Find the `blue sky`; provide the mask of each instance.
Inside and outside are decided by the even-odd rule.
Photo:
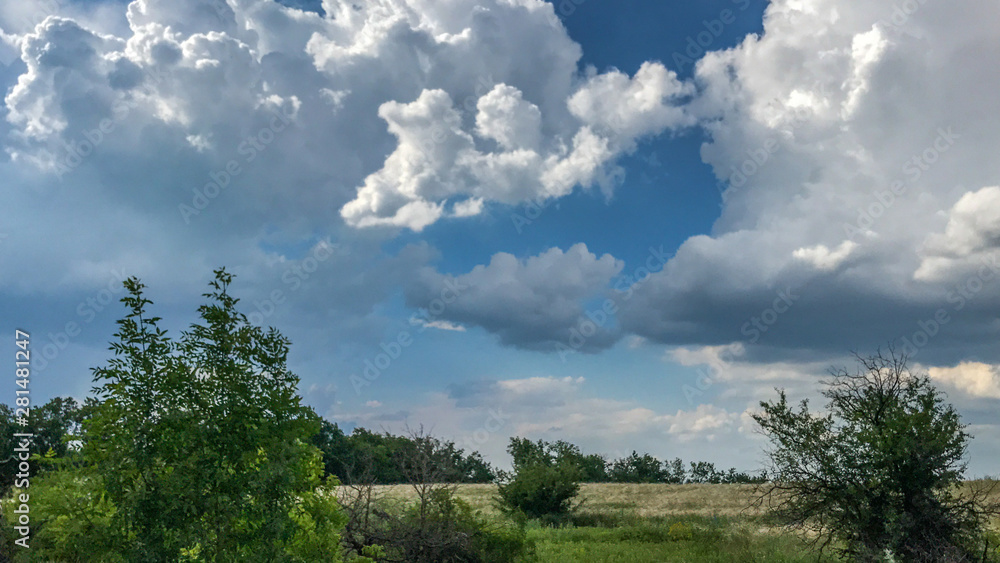
[[[1000,371],[997,266],[1000,226],[995,93],[1000,73],[986,56],[1000,41],[987,6],[953,9],[933,0],[874,6],[859,0],[656,2],[589,0],[387,0],[356,5],[341,1],[203,0],[71,1],[0,7],[0,81],[5,91],[0,128],[0,181],[9,202],[0,215],[0,327],[30,329],[40,352],[33,399],[87,395],[120,315],[120,277],[139,275],[170,329],[190,324],[214,267],[229,267],[250,320],[278,327],[293,340],[292,361],[306,401],[338,424],[396,430],[421,424],[502,464],[508,436],[569,440],[612,457],[635,450],[754,469],[764,446],[747,414],[782,386],[795,398],[814,397],[827,370],[893,341],[957,404],[975,437],[970,467],[977,475],[993,471],[1000,453]]]

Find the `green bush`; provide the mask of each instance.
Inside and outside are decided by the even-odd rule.
[[[566,464],[552,464],[536,463],[517,468],[515,474],[498,484],[498,503],[501,510],[508,514],[521,513],[530,518],[536,518],[549,523],[557,523],[565,520],[573,510],[573,500],[579,492],[579,470],[574,466]]]
[[[116,510],[104,492],[100,478],[78,469],[62,469],[32,478],[30,489],[13,489],[0,505],[3,518],[3,553],[17,563],[31,561],[89,562],[104,563],[125,561],[111,525]],[[12,512],[18,507],[20,494],[28,494],[28,500],[31,536],[28,550],[12,544],[19,535],[14,531],[19,515]]]

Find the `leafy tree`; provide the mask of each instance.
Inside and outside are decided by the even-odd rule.
[[[762,411],[753,416],[774,447],[769,451],[772,481],[761,487],[759,500],[769,506],[780,522],[812,531],[823,548],[833,546],[845,556],[860,561],[882,560],[887,551],[899,562],[980,560],[984,552],[983,525],[992,509],[984,505],[982,495],[958,496],[956,488],[966,467],[964,460],[969,437],[955,409],[945,402],[926,375],[910,372],[905,355],[897,356],[891,347],[885,355],[881,350],[871,357],[857,356],[857,371],[835,370],[822,393],[828,402],[825,414],[811,413],[804,399],[797,409],[790,406],[782,389],[776,402],[761,402]]]
[[[594,483],[607,482],[611,479],[608,474],[608,461],[604,456],[597,454],[591,454],[580,457],[579,464],[581,471],[581,481],[588,483]]]
[[[726,475],[718,470],[712,462],[691,462],[687,482],[694,483],[711,483],[715,484],[723,482]]]
[[[612,465],[610,472],[611,479],[616,482],[625,483],[653,483],[665,481],[666,474],[660,461],[648,453],[640,456],[635,450],[629,456],[616,460]]]
[[[70,439],[79,432],[82,419],[92,406],[81,407],[78,402],[71,398],[54,397],[44,404],[30,409],[26,425],[22,426],[17,423],[13,410],[7,405],[0,404],[0,489],[5,492],[14,484],[19,460],[15,450],[21,440],[15,437],[15,433],[32,433],[29,449],[32,455],[29,472],[32,476],[57,465],[52,458],[62,459],[75,451]],[[46,464],[45,455],[51,451]]]
[[[336,534],[341,517],[329,497],[321,492],[321,455],[309,442],[319,429],[319,420],[296,396],[297,377],[285,366],[290,342],[274,329],[265,331],[251,324],[236,309],[237,300],[227,292],[233,276],[219,269],[211,286],[210,303],[199,308],[202,324],[194,324],[176,343],[158,326],[159,318],[149,315],[141,283],[133,278],[124,282],[129,295],[122,299],[129,309],[110,348],[115,354],[106,367],[95,369],[96,392],[101,402],[85,425],[84,455],[87,462],[101,469],[101,481],[115,510],[113,528],[120,531],[118,547],[129,561],[176,561],[191,555],[207,561],[296,561],[294,554],[307,552],[317,544],[316,530]]]
[[[676,458],[669,462],[664,462],[664,469],[665,479],[666,483],[681,484],[686,481],[687,475],[683,462],[680,458]]]
[[[507,450],[513,458],[513,474],[501,473],[498,485],[498,505],[507,513],[520,513],[532,518],[537,518],[554,522],[565,518],[573,509],[572,501],[579,492],[581,473],[580,466],[574,458],[569,444],[564,442],[548,443],[540,440],[534,443],[527,439],[512,437]]]
[[[421,447],[417,440],[411,436],[399,436],[388,433],[378,433],[359,427],[347,436],[336,424],[322,421],[321,431],[313,438],[313,443],[321,452],[326,475],[336,475],[344,483],[355,483],[363,475],[365,479],[380,484],[398,484],[411,482],[409,477],[403,473],[397,461],[401,456],[406,457]],[[448,483],[487,483],[495,479],[495,472],[489,463],[477,452],[466,453],[463,449],[457,447],[454,442],[435,439],[431,440],[434,450],[434,456],[441,469],[439,477]]]

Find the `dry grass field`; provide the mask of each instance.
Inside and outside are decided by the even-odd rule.
[[[581,512],[612,514],[626,514],[642,517],[689,516],[758,516],[761,511],[749,507],[752,490],[752,485],[712,484],[634,484],[601,483],[582,485],[579,497],[582,501]],[[489,512],[494,510],[492,499],[496,491],[496,486],[492,484],[464,484],[457,486],[457,495],[475,508]],[[406,485],[378,486],[379,493],[402,499],[410,499],[413,495],[413,489]],[[964,491],[993,486],[992,499],[1000,503],[1000,485],[995,481],[980,480],[964,483]]]

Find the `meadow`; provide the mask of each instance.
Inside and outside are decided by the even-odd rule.
[[[529,537],[535,544],[535,562],[688,562],[775,562],[780,563],[837,561],[835,557],[818,555],[808,538],[795,531],[770,525],[761,510],[750,507],[752,486],[728,484],[630,484],[603,483],[582,485],[579,497],[581,504],[571,521],[560,527],[550,527],[529,522]],[[497,510],[492,501],[496,488],[493,484],[457,485],[456,494],[478,510],[491,514]],[[379,493],[400,500],[413,498],[412,488],[404,485],[378,486]],[[989,483],[979,480],[962,485],[966,490]],[[1000,521],[995,521],[994,530],[1000,531]]]

